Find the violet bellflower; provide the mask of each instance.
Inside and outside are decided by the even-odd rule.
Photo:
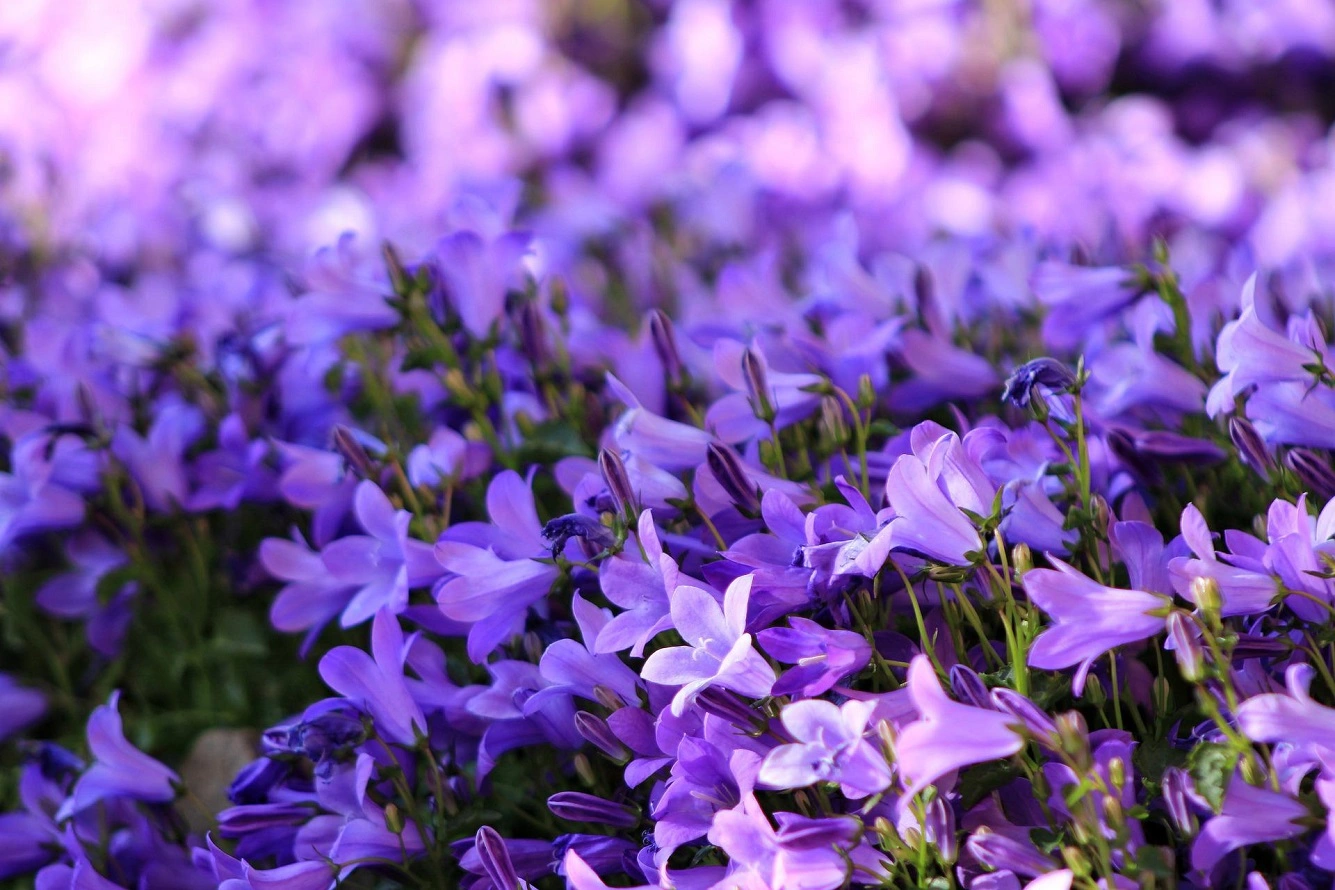
[[[844,678],[861,670],[869,663],[872,653],[871,646],[861,634],[851,631],[825,628],[816,621],[794,615],[789,618],[789,626],[765,628],[756,634],[756,639],[763,650],[778,661],[796,665],[781,676],[773,689],[773,695],[799,694],[809,698],[823,694]]]
[[[352,646],[339,646],[327,653],[319,663],[320,675],[328,685],[354,705],[372,716],[378,731],[386,740],[410,747],[426,732],[427,722],[420,707],[413,697],[404,678],[404,666],[412,639],[405,641],[398,619],[388,609],[376,613],[372,626],[372,655]]]
[[[938,779],[963,767],[1011,756],[1023,747],[1024,739],[1016,730],[1019,720],[1008,713],[973,707],[953,701],[946,694],[927,655],[916,655],[909,665],[906,687],[919,717],[901,730],[895,743],[895,763],[906,789],[900,806]]]
[[[1311,698],[1309,690],[1314,671],[1310,665],[1292,664],[1287,669],[1285,674],[1287,693],[1269,693],[1253,696],[1239,706],[1237,714],[1238,729],[1247,737],[1258,742],[1292,744],[1320,758],[1335,757],[1335,710],[1321,705]]]
[[[846,798],[856,800],[884,790],[890,786],[891,774],[883,756],[865,736],[876,704],[862,701],[847,701],[841,707],[824,700],[813,699],[791,703],[784,708],[780,716],[783,727],[795,741],[775,748],[766,757],[760,768],[757,782],[766,787],[788,789],[805,787],[820,782],[838,782]]]
[[[434,590],[441,611],[450,619],[471,624],[467,645],[469,657],[476,663],[483,663],[490,652],[507,639],[521,632],[527,610],[545,597],[558,574],[556,566],[538,561],[549,555],[551,549],[544,538],[529,484],[517,473],[509,469],[497,475],[488,488],[486,501],[490,523],[472,522],[456,524],[444,532],[436,546],[436,559],[449,574]]]
[[[176,773],[158,761],[135,748],[125,739],[121,717],[118,712],[120,691],[112,692],[107,704],[95,708],[87,723],[87,741],[94,762],[78,779],[69,798],[61,807],[60,818],[74,815],[105,800],[123,798],[155,803],[169,802],[176,797],[180,781]]]
[[[1216,554],[1210,531],[1199,509],[1190,503],[1181,514],[1181,536],[1196,558],[1176,557],[1169,562],[1168,569],[1176,593],[1199,606],[1195,586],[1200,579],[1212,582],[1217,588],[1220,599],[1220,614],[1226,617],[1261,613],[1269,609],[1278,592],[1278,585],[1274,576],[1229,564]]]
[[[342,626],[349,627],[362,623],[384,607],[399,614],[407,607],[408,589],[429,584],[442,574],[430,545],[409,537],[410,512],[404,510],[396,510],[382,490],[373,481],[365,480],[358,485],[354,498],[354,510],[360,525],[367,534],[344,537],[334,541],[324,548],[321,557],[332,577],[354,589],[340,618]]]
[[[718,813],[708,834],[709,841],[723,850],[731,860],[729,878],[715,886],[759,890],[782,887],[797,890],[832,890],[844,886],[849,877],[851,863],[846,857],[856,846],[861,827],[856,820],[848,818],[811,819],[785,812],[775,814],[781,825],[776,830],[753,794],[747,794],[738,807]]]
[[[1206,821],[1191,849],[1191,864],[1194,871],[1205,877],[1229,852],[1250,844],[1267,843],[1300,836],[1309,830],[1300,821],[1310,814],[1305,806],[1286,793],[1249,784],[1235,771],[1226,790],[1220,814]]]
[[[700,692],[714,684],[757,699],[769,694],[776,679],[773,669],[752,646],[752,635],[745,632],[746,614],[753,578],[749,573],[734,580],[728,587],[721,607],[713,595],[700,588],[688,585],[680,586],[672,593],[670,608],[673,624],[688,645],[661,649],[650,655],[641,669],[642,678],[653,683],[680,687],[672,699],[671,712],[679,717]]]
[[[1092,580],[1067,563],[1048,555],[1055,569],[1033,569],[1025,573],[1020,582],[1031,600],[1056,622],[1035,640],[1027,658],[1031,666],[1043,669],[1057,669],[1081,665],[1073,684],[1077,691],[1083,688],[1085,676],[1094,659],[1118,646],[1143,640],[1163,630],[1172,601],[1169,597],[1144,591],[1111,588]]]
[[[911,554],[953,565],[967,566],[971,561],[970,555],[984,551],[983,541],[974,525],[928,473],[927,465],[915,455],[905,455],[899,458],[891,470],[886,483],[886,496],[895,516],[876,538],[885,537],[890,550],[901,550]],[[875,539],[869,549],[875,548]]]

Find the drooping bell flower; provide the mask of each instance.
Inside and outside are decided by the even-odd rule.
[[[106,704],[98,707],[89,718],[87,728],[87,741],[94,762],[79,778],[70,797],[61,808],[60,818],[71,816],[105,800],[121,798],[158,803],[168,802],[175,799],[180,782],[176,773],[158,761],[137,749],[125,739],[122,721],[118,711],[120,692],[115,691]]]

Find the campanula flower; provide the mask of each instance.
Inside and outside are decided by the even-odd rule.
[[[78,779],[69,798],[61,807],[62,817],[74,815],[103,801],[122,797],[146,802],[165,803],[176,798],[180,780],[176,773],[131,745],[125,738],[118,708],[120,691],[112,692],[107,704],[95,709],[88,721],[87,740],[93,763]]]
[[[868,702],[850,701],[838,706],[826,701],[813,699],[790,704],[784,708],[780,716],[783,727],[795,741],[776,748],[767,755],[760,769],[759,782],[766,786],[785,789],[805,787],[820,782],[837,782],[846,796],[852,801],[884,790],[890,785],[891,775],[883,756],[865,736],[875,706]]]

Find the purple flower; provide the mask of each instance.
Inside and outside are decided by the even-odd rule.
[[[865,736],[875,705],[869,702],[848,701],[841,706],[815,699],[790,703],[780,714],[782,725],[795,742],[777,747],[766,756],[758,776],[759,782],[768,787],[784,789],[801,788],[820,782],[838,782],[846,798],[857,799],[885,790],[890,784],[891,774],[883,756]]]
[[[358,482],[356,476],[347,472],[344,458],[336,452],[285,443],[278,443],[279,452],[287,463],[278,481],[278,489],[283,498],[293,505],[312,511],[312,537],[316,546],[323,546],[335,537],[352,505]]]
[[[189,510],[198,511],[221,508],[234,511],[243,499],[260,502],[273,500],[277,476],[266,464],[270,449],[269,443],[262,439],[250,440],[241,416],[230,414],[221,422],[218,432],[218,448],[199,456],[194,465],[194,476],[198,486],[188,500]]]
[[[1267,843],[1300,836],[1309,830],[1298,821],[1310,815],[1306,807],[1285,793],[1249,785],[1238,773],[1234,773],[1227,788],[1220,814],[1205,822],[1191,850],[1192,869],[1204,877],[1231,851],[1250,844]]]
[[[468,656],[479,665],[500,644],[521,631],[528,608],[545,598],[559,571],[553,565],[537,561],[549,555],[529,484],[514,471],[508,470],[496,475],[487,491],[487,509],[492,523],[469,522],[455,525],[445,531],[435,549],[437,561],[449,574],[434,591],[441,610],[449,619],[472,624],[468,637]]]
[[[680,576],[676,562],[664,551],[657,532],[652,511],[646,509],[640,514],[637,526],[637,547],[629,546],[615,557],[603,561],[599,569],[600,587],[611,602],[625,611],[615,616],[603,627],[593,647],[597,653],[612,653],[629,649],[632,656],[641,657],[645,645],[654,636],[671,626],[668,590],[676,590]]]
[[[947,696],[927,655],[917,655],[909,665],[907,688],[920,717],[903,728],[895,742],[895,762],[906,789],[904,803],[936,780],[965,766],[1012,756],[1024,746],[1024,740],[1014,727],[1020,721],[1007,713],[973,707],[955,702]]]
[[[780,887],[802,890],[834,890],[844,885],[849,876],[850,864],[845,858],[855,845],[862,827],[855,820],[842,818],[810,819],[786,812],[777,814],[781,827],[776,831],[754,796],[748,793],[738,807],[717,813],[708,835],[710,842],[723,850],[731,860],[728,884],[749,888]]]
[[[486,470],[492,458],[486,444],[469,441],[452,429],[442,427],[436,429],[426,444],[416,446],[409,452],[406,462],[406,470],[410,483],[415,486],[438,486],[444,481],[453,484],[475,477]]]
[[[1081,689],[1089,664],[1097,657],[1118,646],[1142,640],[1162,631],[1172,600],[1162,595],[1136,590],[1120,590],[1097,583],[1066,563],[1049,555],[1049,560],[1057,569],[1032,569],[1022,577],[1021,582],[1030,599],[1056,622],[1038,636],[1028,654],[1029,665],[1044,669],[1057,669],[1084,664],[1076,676],[1075,689]]]
[[[84,517],[85,502],[78,492],[85,486],[96,486],[97,466],[94,454],[71,435],[54,438],[40,434],[30,434],[17,441],[10,454],[11,472],[0,472],[0,553],[5,552],[13,541],[24,535],[78,525]]]
[[[511,232],[488,241],[473,231],[460,231],[442,240],[437,247],[438,268],[451,305],[459,314],[467,331],[483,340],[489,335],[492,324],[504,316],[506,289],[521,282],[522,262],[530,247],[531,235],[524,232]]]
[[[146,437],[142,437],[127,425],[118,428],[111,442],[111,451],[122,462],[138,486],[145,503],[150,509],[164,513],[188,502],[189,486],[184,459],[185,451],[203,434],[205,421],[199,410],[192,406],[176,403],[168,405],[159,411]]]
[[[121,717],[118,712],[120,691],[111,694],[108,704],[97,707],[88,720],[87,739],[94,763],[78,778],[70,798],[61,807],[59,818],[69,817],[105,800],[124,798],[149,802],[165,803],[175,799],[180,781],[178,775],[161,763],[133,747],[124,737]]]
[[[320,660],[319,673],[328,685],[354,705],[372,716],[381,735],[388,740],[409,747],[415,744],[418,736],[426,734],[427,722],[420,707],[413,698],[404,677],[404,666],[412,640],[405,642],[401,627],[392,611],[380,610],[372,623],[372,656],[353,646],[338,646]]]
[[[820,404],[820,394],[814,390],[824,382],[820,375],[808,373],[781,373],[770,370],[758,347],[747,348],[737,340],[720,339],[714,346],[715,366],[720,378],[736,391],[716,401],[707,412],[704,424],[726,443],[736,443],[769,436],[769,425],[760,417],[768,411],[773,414],[775,428],[782,429],[798,422],[818,409]]]
[[[745,632],[746,614],[753,578],[749,573],[738,578],[727,587],[722,608],[713,595],[700,588],[686,585],[679,587],[671,594],[671,614],[674,626],[688,645],[658,650],[649,656],[641,670],[642,678],[653,683],[680,687],[673,698],[670,710],[679,717],[701,691],[715,685],[752,697],[769,695],[776,678],[774,671],[761,655],[752,648],[752,636]]]
[[[970,565],[970,554],[983,552],[985,548],[977,529],[961,510],[929,475],[926,464],[915,455],[904,455],[895,462],[886,483],[886,497],[896,515],[876,538],[884,540],[891,550],[899,550],[952,565]],[[878,542],[875,538],[869,548],[876,548]]]
[[[1073,373],[1062,363],[1054,359],[1045,357],[1032,360],[1017,368],[1005,382],[1001,398],[1003,402],[1009,402],[1019,407],[1027,407],[1034,388],[1039,387],[1051,392],[1063,392],[1074,386],[1076,381]]]
[[[797,665],[780,676],[771,693],[776,696],[798,693],[805,697],[816,697],[826,692],[842,679],[861,670],[870,660],[872,652],[871,646],[862,635],[851,631],[828,629],[807,618],[791,616],[788,627],[767,628],[756,633],[756,639],[764,651],[780,662]]]
[[[1272,743],[1287,743],[1307,749],[1317,756],[1328,756],[1335,753],[1335,710],[1319,704],[1311,698],[1308,690],[1315,670],[1309,665],[1293,664],[1286,669],[1287,693],[1269,693],[1250,697],[1239,706],[1237,714],[1238,727],[1243,734],[1254,741]]]
[[[40,692],[21,685],[8,674],[0,673],[0,742],[21,731],[37,721],[45,714],[47,707],[46,697]]]
[[[86,635],[94,650],[108,657],[114,657],[118,652],[132,616],[130,604],[139,587],[133,581],[121,585],[109,602],[104,604],[98,597],[98,589],[106,575],[127,563],[126,554],[93,530],[84,530],[71,537],[65,545],[66,556],[75,568],[52,578],[39,589],[36,595],[37,604],[47,613],[63,618],[88,620]]]
[[[275,628],[284,632],[312,631],[311,638],[335,616],[346,609],[356,589],[352,583],[334,576],[319,553],[315,552],[302,540],[291,541],[270,537],[262,542],[259,551],[260,563],[269,574],[285,583],[271,607],[270,619]]]
[[[1228,616],[1256,614],[1267,610],[1278,593],[1278,584],[1273,576],[1235,566],[1223,561],[1216,555],[1211,534],[1203,516],[1194,504],[1190,504],[1184,509],[1181,519],[1182,537],[1197,558],[1178,557],[1171,560],[1168,567],[1174,589],[1181,596],[1199,606],[1194,584],[1198,578],[1213,581],[1217,587],[1221,601],[1221,615]]]
[[[361,623],[383,608],[388,608],[397,614],[407,607],[409,589],[429,584],[442,574],[430,545],[410,538],[408,534],[411,515],[407,510],[395,510],[388,498],[374,482],[366,480],[358,485],[354,499],[354,509],[360,525],[367,534],[342,538],[330,543],[320,554],[333,579],[355,589],[341,616],[341,626],[350,627]]]

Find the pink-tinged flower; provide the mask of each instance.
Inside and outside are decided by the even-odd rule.
[[[87,728],[87,742],[94,761],[92,766],[80,776],[70,797],[61,808],[59,818],[66,818],[106,800],[121,797],[148,802],[165,803],[175,799],[179,782],[177,774],[158,761],[135,748],[125,738],[118,708],[120,693],[115,691],[106,704],[98,707],[89,718]]]
[[[859,799],[884,790],[890,785],[891,774],[883,756],[865,736],[875,707],[871,702],[849,701],[840,706],[824,700],[811,699],[792,703],[785,707],[780,717],[783,727],[796,742],[777,747],[766,756],[759,773],[759,782],[768,787],[784,789],[802,788],[819,782],[837,782],[848,799]]]
[[[1225,794],[1221,813],[1205,823],[1191,850],[1191,866],[1197,873],[1208,874],[1229,852],[1251,844],[1268,843],[1296,837],[1307,832],[1308,828],[1298,822],[1309,815],[1307,808],[1286,793],[1253,786],[1244,781],[1239,773],[1234,773]]]
[[[769,695],[776,678],[771,666],[752,646],[752,636],[744,631],[753,575],[743,575],[728,585],[722,608],[713,595],[700,588],[689,586],[678,587],[672,594],[670,607],[673,624],[688,645],[658,650],[649,656],[641,671],[642,678],[653,683],[680,687],[671,704],[671,712],[679,717],[700,692],[714,684],[754,698]]]
[[[1043,669],[1059,669],[1081,664],[1074,685],[1077,690],[1083,688],[1084,677],[1092,660],[1118,646],[1145,639],[1164,630],[1166,615],[1173,602],[1167,596],[1137,590],[1122,590],[1099,584],[1050,554],[1048,559],[1057,569],[1032,569],[1022,577],[1022,584],[1031,601],[1056,621],[1054,625],[1038,636],[1029,652],[1028,661],[1031,666]]]
[[[896,765],[906,787],[905,802],[936,780],[963,767],[1011,756],[1023,747],[1024,741],[1014,728],[1019,719],[1007,713],[968,706],[954,701],[947,696],[928,657],[918,654],[910,664],[906,681],[909,694],[919,717],[900,732],[895,744]]]

